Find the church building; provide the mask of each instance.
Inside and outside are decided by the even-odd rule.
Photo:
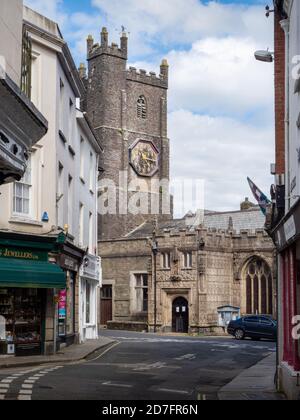
[[[218,331],[220,324],[220,310],[225,307],[232,307],[242,314],[268,314],[276,316],[276,257],[273,243],[264,230],[265,218],[258,207],[246,200],[239,211],[223,213],[217,212],[205,212],[201,220],[191,212],[180,220],[174,220],[172,213],[172,199],[166,190],[169,177],[170,156],[167,129],[167,99],[169,68],[167,61],[162,61],[159,75],[127,67],[128,53],[128,41],[126,33],[121,34],[120,46],[108,43],[108,33],[105,27],[101,33],[101,44],[95,43],[90,35],[87,40],[88,60],[88,75],[83,64],[79,70],[87,90],[85,105],[90,120],[101,141],[104,152],[101,158],[101,175],[99,183],[99,254],[102,258],[103,272],[103,285],[101,297],[101,324],[110,328],[147,331],[202,333]]]

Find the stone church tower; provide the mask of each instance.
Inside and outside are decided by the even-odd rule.
[[[164,218],[161,214],[161,202],[164,188],[160,186],[155,192],[151,187],[154,181],[169,180],[169,140],[167,136],[167,98],[169,66],[166,60],[162,61],[159,77],[154,73],[147,74],[144,70],[137,71],[134,67],[127,69],[128,49],[128,40],[126,32],[122,34],[119,47],[116,43],[109,45],[108,32],[104,27],[101,33],[101,44],[95,44],[93,39],[90,35],[87,40],[88,60],[88,76],[85,80],[87,91],[85,104],[90,121],[99,137],[104,150],[100,164],[103,171],[99,196],[100,209],[99,224],[99,240],[117,239],[125,236],[145,222]],[[110,198],[113,209],[109,214],[104,214],[101,204],[106,208],[108,204],[107,196],[113,183],[116,187],[116,203]],[[151,208],[151,199],[159,203],[157,212]],[[133,210],[128,212],[128,203],[133,206]],[[168,219],[173,217],[170,213],[164,216]]]

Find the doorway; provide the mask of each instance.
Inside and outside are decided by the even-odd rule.
[[[189,329],[189,306],[188,302],[185,298],[181,297],[178,298],[173,301],[172,314],[172,331],[175,333],[188,333]]]
[[[107,325],[108,322],[113,320],[112,305],[112,286],[110,285],[104,285],[101,290],[101,325]]]

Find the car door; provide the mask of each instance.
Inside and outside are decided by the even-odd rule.
[[[260,330],[261,338],[271,339],[275,338],[275,333],[276,331],[274,322],[270,319],[269,318],[261,317],[260,320]]]
[[[248,317],[244,319],[244,324],[246,336],[255,337],[260,337],[261,332],[260,329],[261,328],[258,317]]]

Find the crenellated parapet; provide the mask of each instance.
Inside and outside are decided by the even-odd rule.
[[[166,60],[163,60],[160,69],[160,74],[159,76],[154,72],[147,73],[146,70],[142,69],[138,70],[134,67],[130,67],[126,74],[127,80],[139,83],[145,84],[162,88],[168,89],[168,64]]]
[[[115,43],[109,44],[109,40],[107,28],[103,28],[101,34],[101,43],[95,43],[93,38],[90,34],[87,39],[87,59],[90,60],[97,57],[101,55],[108,55],[116,57],[127,60],[128,56],[128,39],[127,35],[124,31],[120,39],[120,46]]]

